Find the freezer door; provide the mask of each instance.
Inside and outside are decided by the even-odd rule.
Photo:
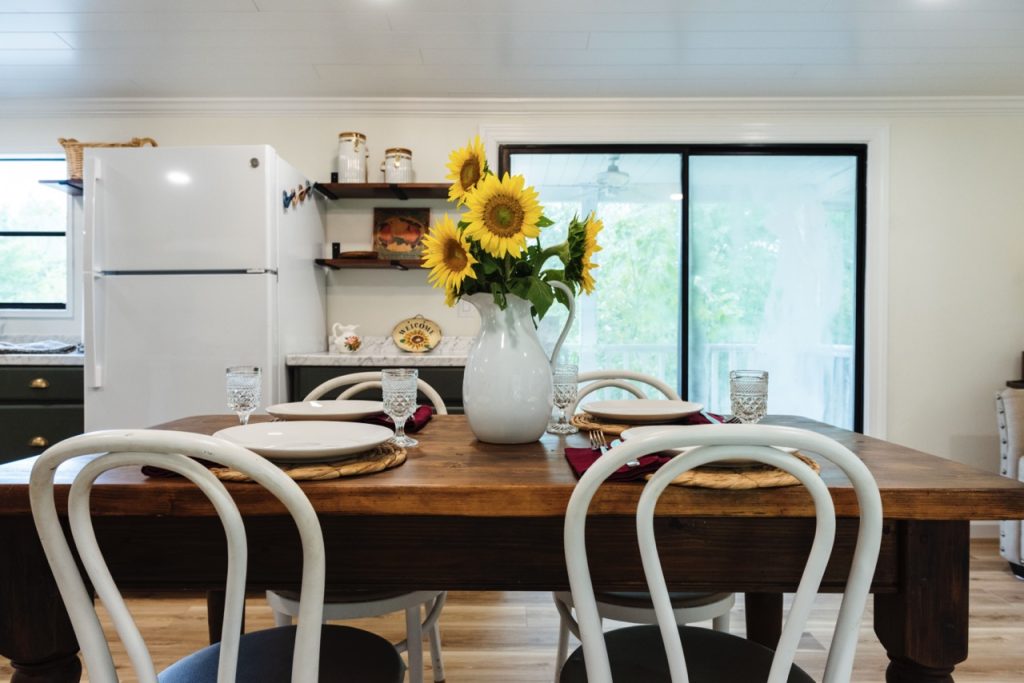
[[[215,146],[207,147],[180,147],[89,149],[85,155],[85,271],[143,271],[276,269],[276,248],[274,232],[269,228],[276,174],[276,154],[268,146]]]
[[[263,373],[263,406],[283,401],[283,364],[276,344],[276,279],[272,274],[248,275],[117,275],[92,279],[92,293],[86,303],[86,325],[94,327],[86,351],[85,430],[146,427],[190,415],[226,413],[225,368],[232,365],[259,365]]]

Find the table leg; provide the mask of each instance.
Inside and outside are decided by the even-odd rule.
[[[13,670],[12,683],[76,683],[80,680],[82,668],[78,658],[78,644],[57,588],[37,537],[31,517],[4,518],[0,523],[0,572],[0,655],[10,658]]]
[[[886,683],[952,683],[955,665],[966,659],[968,642],[969,572],[969,521],[904,521],[899,524],[899,557],[901,573],[901,591],[895,594],[877,594],[874,599],[874,629],[890,660],[886,675]]]
[[[211,589],[206,592],[206,596],[208,615],[208,637],[211,645],[221,642],[225,612],[225,608],[226,594],[225,589]],[[245,632],[245,606],[243,602],[241,630],[243,635]]]
[[[782,628],[783,594],[779,593],[753,593],[747,592],[745,596],[745,615],[747,639],[774,650],[778,644]]]

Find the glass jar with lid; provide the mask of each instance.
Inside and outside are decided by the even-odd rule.
[[[343,132],[339,134],[338,163],[338,182],[345,183],[367,183],[367,160],[369,156],[365,135],[357,132]]]
[[[413,181],[412,158],[412,151],[406,148],[395,147],[389,148],[385,151],[385,158],[380,169],[383,170],[385,182],[390,183],[409,183]]]

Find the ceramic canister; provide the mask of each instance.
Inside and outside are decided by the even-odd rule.
[[[338,181],[342,183],[367,183],[367,159],[369,154],[367,148],[365,135],[357,132],[341,132],[339,136],[338,161]]]
[[[396,148],[388,148],[385,153],[385,159],[382,165],[382,171],[384,172],[385,182],[390,183],[409,183],[413,181],[412,160],[412,151],[406,148]]]

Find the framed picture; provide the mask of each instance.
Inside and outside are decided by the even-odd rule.
[[[397,207],[393,208],[374,208],[373,246],[381,259],[421,259],[423,240],[429,230],[430,214],[429,208],[412,208]]]

